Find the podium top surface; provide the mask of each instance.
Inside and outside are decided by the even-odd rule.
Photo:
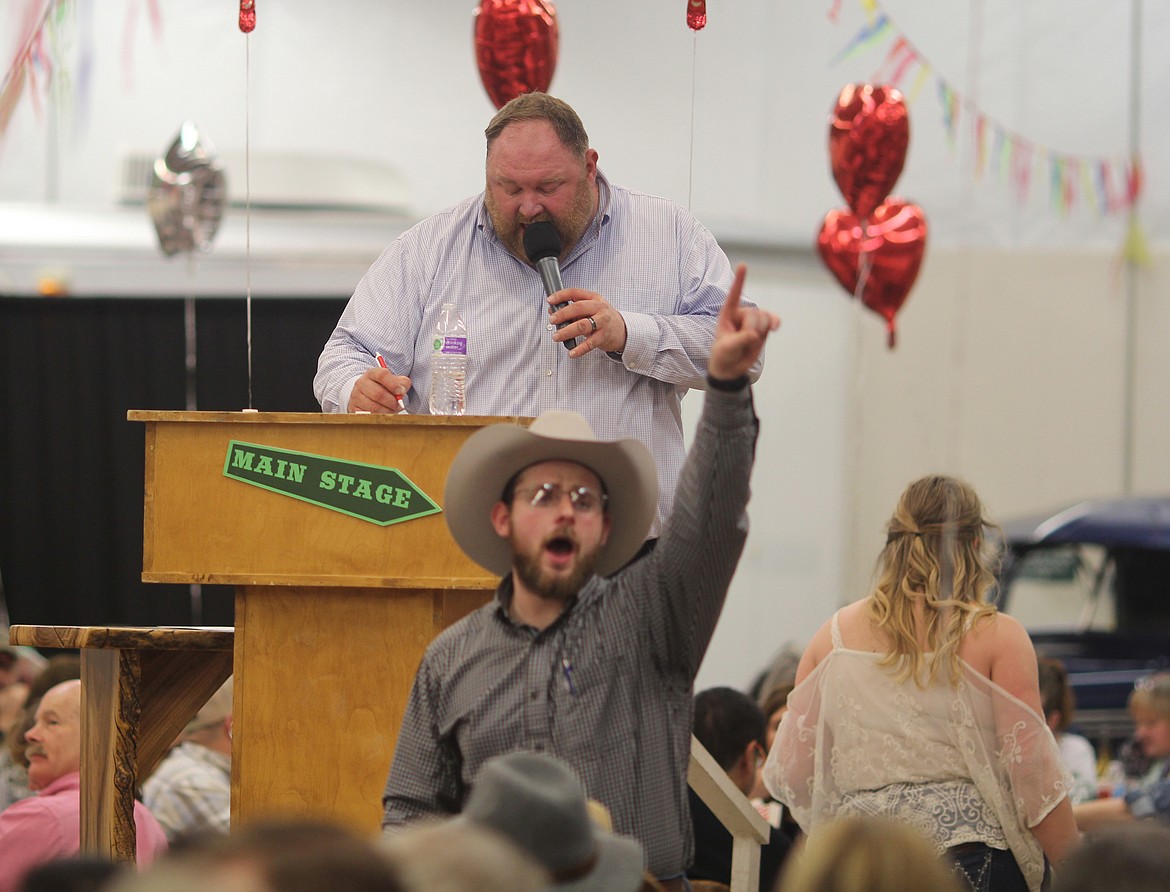
[[[145,422],[303,424],[382,425],[441,425],[449,427],[482,427],[488,424],[509,423],[528,426],[533,419],[527,416],[455,416],[290,412],[248,411],[199,411],[131,409],[126,413],[129,421]]]

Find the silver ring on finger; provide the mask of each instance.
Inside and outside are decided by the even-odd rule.
[[[598,332],[598,326],[594,317],[590,316],[591,317],[587,317],[588,321],[592,327],[592,332]]]

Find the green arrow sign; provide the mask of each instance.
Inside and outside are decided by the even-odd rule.
[[[384,526],[441,512],[441,507],[397,469],[361,463],[232,440],[229,444],[223,471],[224,476]]]

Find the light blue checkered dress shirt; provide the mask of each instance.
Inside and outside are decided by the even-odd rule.
[[[343,411],[354,383],[380,352],[394,372],[413,379],[405,405],[412,414],[427,413],[432,332],[443,302],[455,301],[468,328],[467,414],[536,416],[552,408],[575,410],[586,417],[600,439],[637,438],[649,448],[658,466],[660,490],[654,536],[668,512],[685,455],[680,402],[688,389],[705,387],[706,365],[717,316],[732,279],[731,265],[711,234],[689,212],[670,201],[612,185],[599,172],[600,208],[589,230],[561,265],[564,285],[597,292],[624,314],[628,340],[620,361],[596,350],[573,360],[562,345],[552,341],[545,292],[538,272],[511,254],[498,239],[480,194],[417,224],[392,243],[364,275],[320,357],[313,390],[325,412]],[[754,382],[762,367],[762,359],[749,376]]]

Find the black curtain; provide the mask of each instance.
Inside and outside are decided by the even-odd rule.
[[[129,409],[180,410],[186,408],[185,328],[183,299],[0,297],[0,579],[12,624],[98,625],[185,625],[194,623],[189,586],[142,583],[144,424],[125,419]],[[252,406],[263,411],[320,411],[311,391],[317,357],[345,305],[345,298],[253,298],[252,303]],[[195,301],[197,360],[197,409],[237,411],[249,406],[246,306],[242,299],[205,299]],[[233,625],[233,592],[230,586],[202,586],[202,625]]]

